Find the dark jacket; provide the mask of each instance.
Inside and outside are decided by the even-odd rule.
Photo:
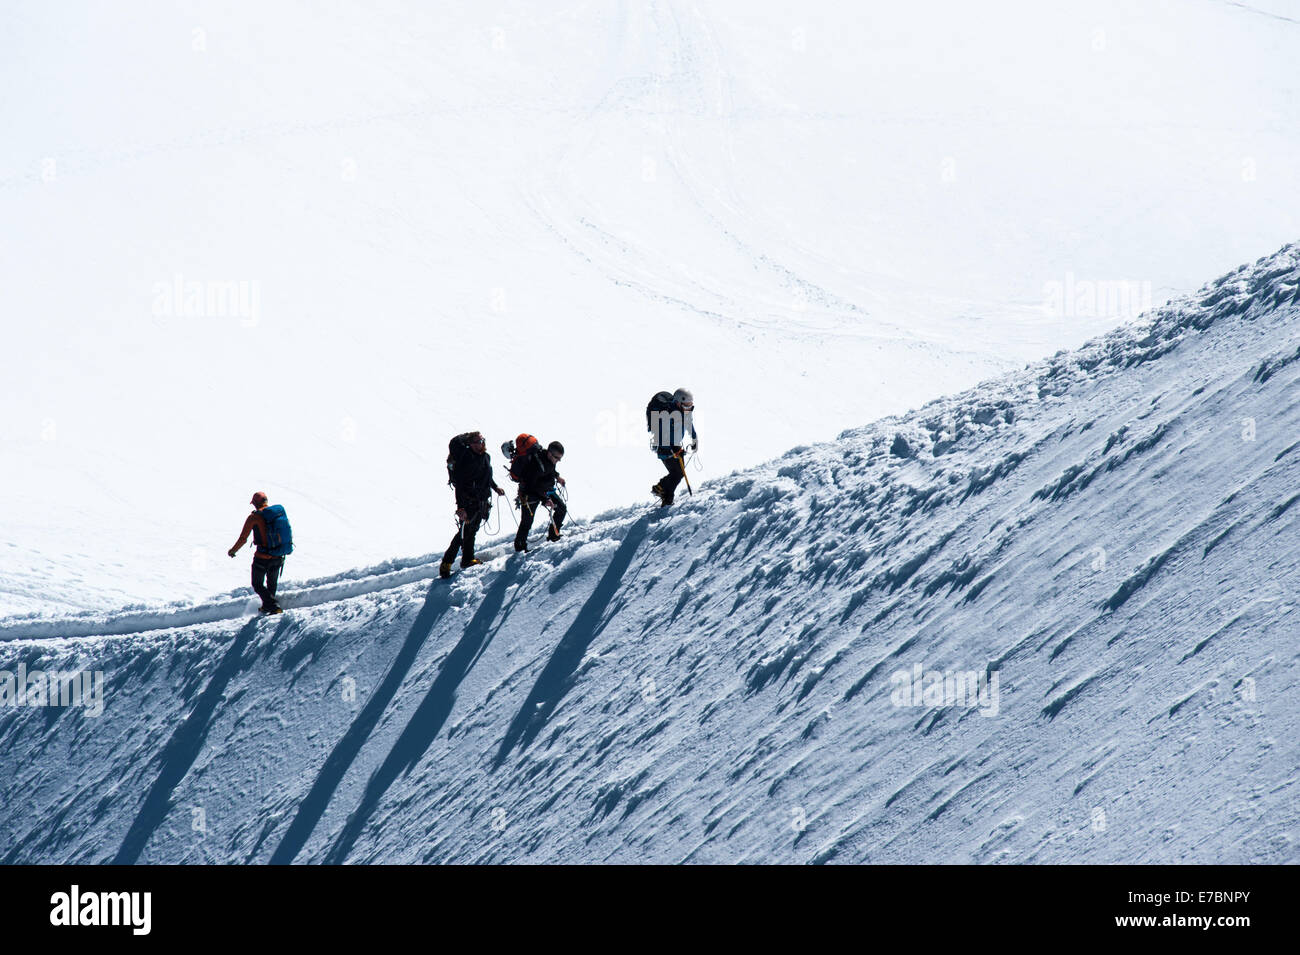
[[[492,475],[490,456],[488,452],[480,454],[469,451],[456,465],[453,481],[457,506],[468,510],[488,505],[483,510],[490,509],[492,490],[499,488]]]
[[[546,448],[539,443],[530,450],[516,469],[519,480],[521,498],[542,499],[554,491],[558,474],[555,464],[551,460]]]
[[[687,434],[693,440],[697,438],[693,420],[693,413],[682,412],[674,403],[672,394],[668,392],[659,392],[650,401],[646,408],[647,428],[651,435],[652,448],[662,457],[669,456],[678,452],[686,442]]]

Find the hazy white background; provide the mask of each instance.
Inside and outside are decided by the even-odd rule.
[[[1050,283],[1138,281],[1157,303],[1300,236],[1300,3],[1265,2],[723,3],[584,3],[545,13],[530,3],[401,4],[6,4],[0,12],[0,272],[4,337],[0,357],[0,613],[198,597],[245,583],[247,558],[226,559],[254,488],[287,505],[299,540],[290,579],[443,548],[453,529],[443,463],[450,434],[479,427],[494,445],[523,429],[563,442],[576,515],[645,497],[659,467],[643,445],[641,410],[652,391],[686,385],[696,392],[705,479],[909,407],[1088,338],[1131,314],[1064,314],[1046,307]],[[256,315],[189,315],[158,300],[179,275],[185,282],[243,282],[258,291]]]

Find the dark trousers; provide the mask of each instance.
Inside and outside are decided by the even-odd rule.
[[[548,532],[548,537],[552,539],[557,538],[567,512],[566,504],[557,495],[551,494],[549,498],[553,504],[553,510],[548,512],[543,503],[544,498],[536,498],[529,496],[521,497],[520,522],[515,542],[516,551],[525,549],[528,535],[535,516],[539,516],[554,527]]]
[[[684,477],[682,458],[675,455],[665,457],[661,455],[660,459],[667,471],[667,475],[659,482],[666,498],[672,500],[676,489]]]
[[[455,558],[458,551],[462,551],[462,566],[474,559],[475,538],[484,515],[480,512],[472,515],[463,524],[459,525],[458,530],[443,557],[443,563],[451,563]]]
[[[275,609],[279,607],[275,597],[279,579],[284,565],[285,557],[273,557],[263,558],[255,557],[252,564],[251,579],[252,587],[261,599],[263,609]]]

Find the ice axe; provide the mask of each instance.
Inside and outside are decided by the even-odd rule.
[[[693,496],[693,490],[690,483],[689,478],[686,473],[686,469],[684,455],[684,450],[678,452],[676,456],[678,460],[682,475],[688,490],[688,496]]]
[[[561,532],[559,528],[555,523],[554,506],[551,502],[552,496],[556,496],[553,489],[544,500],[550,519],[550,526],[558,537]]]

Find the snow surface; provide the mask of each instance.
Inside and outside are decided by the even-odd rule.
[[[431,564],[393,563],[291,591],[283,618],[247,619],[248,601],[7,623],[1,632],[4,666],[105,672],[104,711],[0,707],[0,862],[1129,862],[1297,863],[1300,659],[1295,650],[1300,515],[1300,245],[1291,245],[1078,350],[700,487],[677,508],[615,510],[521,558],[496,543],[486,565],[439,582]],[[990,705],[905,704],[894,676],[914,669],[998,675]]]
[[[650,393],[685,385],[697,393],[707,477],[727,473],[1020,367],[1134,317],[1126,304],[1051,306],[1051,287],[1136,281],[1155,304],[1299,235],[1300,31],[1295,3],[1000,0],[996,3],[695,2],[539,4],[59,3],[13,0],[0,9],[0,284],[4,291],[0,440],[0,615],[202,600],[246,582],[246,561],[225,558],[255,488],[288,506],[301,545],[286,571],[293,582],[442,550],[453,529],[442,464],[449,435],[481,427],[495,445],[523,429],[566,442],[574,510],[582,517],[644,497],[654,469],[638,421]],[[248,314],[191,314],[168,290],[180,283],[244,283]]]

